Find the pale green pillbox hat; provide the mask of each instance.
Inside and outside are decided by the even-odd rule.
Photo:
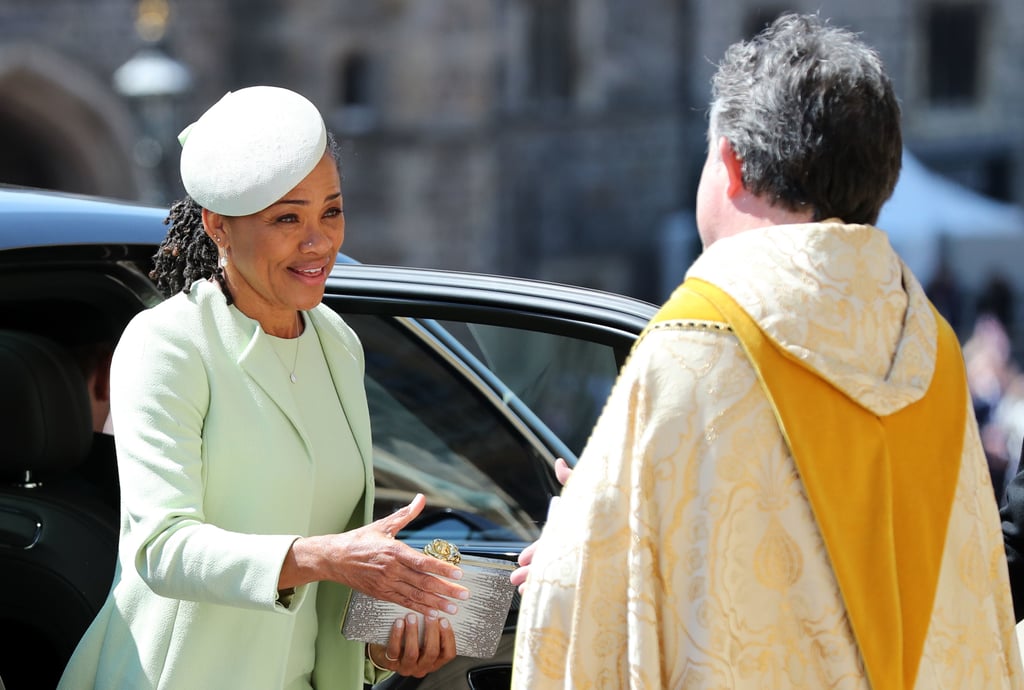
[[[268,86],[253,86],[229,92],[179,135],[182,151],[180,166],[182,182],[187,193],[203,208],[228,216],[243,216],[261,211],[280,199],[310,173],[322,158],[327,146],[326,128],[320,112],[308,99],[288,89]]]

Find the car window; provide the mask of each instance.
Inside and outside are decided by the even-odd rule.
[[[497,325],[442,321],[441,323],[492,371],[578,456],[581,452],[611,390],[619,369],[617,354],[612,346],[564,335]]]
[[[342,313],[347,323],[358,333],[363,345],[366,363],[366,385],[372,425],[376,487],[375,510],[379,518],[408,503],[418,491],[426,494],[428,509],[401,537],[443,537],[453,541],[533,541],[538,535],[553,488],[549,463],[521,427],[511,421],[500,400],[493,399],[441,348],[431,347],[430,336],[415,328],[413,322],[393,317]]]

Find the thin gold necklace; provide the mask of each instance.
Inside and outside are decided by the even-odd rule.
[[[302,317],[297,314],[299,334],[294,338],[289,340],[294,340],[295,344],[293,362],[290,371],[284,361],[281,357],[276,347],[272,348],[277,358],[287,372],[288,371],[290,381],[294,384],[297,383],[296,369],[297,367],[297,359],[299,348],[299,340],[302,334]],[[279,340],[288,340],[281,337]]]

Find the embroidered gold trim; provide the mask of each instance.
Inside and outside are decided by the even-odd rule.
[[[671,320],[669,321],[661,321],[650,325],[650,330],[660,329],[668,327],[679,327],[696,330],[701,330],[725,332],[733,332],[732,327],[727,323],[712,321],[686,320]]]

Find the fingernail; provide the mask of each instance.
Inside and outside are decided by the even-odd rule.
[[[454,604],[448,604],[444,607],[446,611],[451,614],[455,614],[456,613],[458,609],[457,608]]]
[[[460,569],[453,571],[451,575],[450,574],[450,579],[457,580],[458,580],[462,579],[463,575],[463,571]]]
[[[465,600],[469,598],[469,590],[461,590],[457,595],[460,600]]]
[[[431,610],[428,614],[427,617],[428,619],[433,620],[437,619],[439,615],[439,612],[435,610]]]
[[[450,624],[449,623],[448,619],[444,618],[443,617],[440,621],[440,626],[445,629],[448,629]]]
[[[417,624],[417,617],[413,614],[408,614],[406,617],[408,624],[412,626]],[[435,613],[437,612],[432,612]]]
[[[404,628],[405,620],[400,618],[395,621],[394,626],[396,630],[401,630]]]

